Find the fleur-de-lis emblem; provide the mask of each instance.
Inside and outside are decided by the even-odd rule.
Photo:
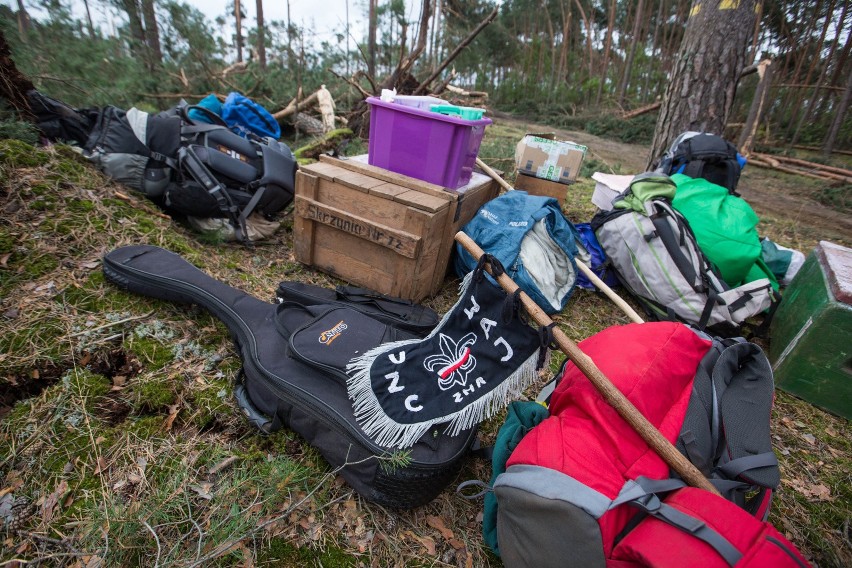
[[[439,336],[442,353],[429,356],[424,360],[424,365],[427,370],[437,373],[439,378],[438,383],[441,390],[448,390],[455,384],[465,387],[467,380],[467,375],[476,366],[476,359],[471,353],[471,347],[477,340],[475,333],[469,333],[456,342],[450,337],[442,333]]]

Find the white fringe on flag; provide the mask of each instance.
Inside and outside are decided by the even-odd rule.
[[[494,415],[519,396],[525,388],[534,383],[538,377],[537,367],[538,350],[534,353],[500,384],[487,394],[475,399],[457,411],[446,416],[412,424],[402,424],[390,418],[383,410],[372,388],[370,370],[377,357],[405,346],[428,341],[442,330],[449,316],[458,307],[458,301],[446,314],[426,338],[401,341],[383,344],[350,361],[346,368],[348,376],[347,383],[348,394],[353,403],[355,418],[366,434],[379,445],[385,447],[407,448],[413,445],[435,425],[446,423],[445,431],[448,435],[455,436]],[[460,286],[459,297],[464,297],[476,270],[466,275]],[[549,351],[545,364],[549,362]]]

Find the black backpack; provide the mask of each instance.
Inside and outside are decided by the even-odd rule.
[[[36,124],[41,134],[50,141],[76,145],[81,146],[85,144],[92,127],[89,114],[86,110],[78,110],[61,101],[50,97],[36,90],[30,90],[26,94],[31,110],[36,120]]]
[[[240,240],[247,240],[246,221],[250,214],[257,211],[268,218],[283,210],[293,199],[297,163],[289,147],[271,138],[242,137],[230,131],[219,116],[203,108],[180,105],[171,110],[152,115],[134,108],[127,111],[110,106],[91,112],[92,129],[84,146],[87,156],[107,175],[141,192],[169,212],[201,218],[219,217],[229,219]],[[187,114],[191,107],[206,113],[220,124],[194,122]]]
[[[742,168],[738,158],[737,150],[735,146],[721,137],[713,134],[690,132],[684,132],[676,138],[670,148],[658,161],[657,171],[670,175],[680,173],[693,178],[702,178],[728,189],[731,194],[738,195],[735,190],[739,180]]]

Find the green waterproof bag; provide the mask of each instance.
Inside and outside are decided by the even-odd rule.
[[[695,236],[699,246],[709,260],[719,271],[723,279],[729,286],[734,287],[762,278],[768,278],[774,289],[778,289],[777,279],[761,260],[762,249],[756,226],[759,218],[749,204],[740,197],[730,194],[727,189],[700,178],[693,178],[680,174],[670,176],[678,188],[671,205],[686,218]]]

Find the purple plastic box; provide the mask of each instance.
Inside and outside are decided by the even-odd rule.
[[[467,120],[393,103],[385,102],[375,96],[365,99],[371,106],[370,131],[368,157],[369,164],[453,189],[466,185],[470,180],[486,126],[492,123],[491,119]]]

